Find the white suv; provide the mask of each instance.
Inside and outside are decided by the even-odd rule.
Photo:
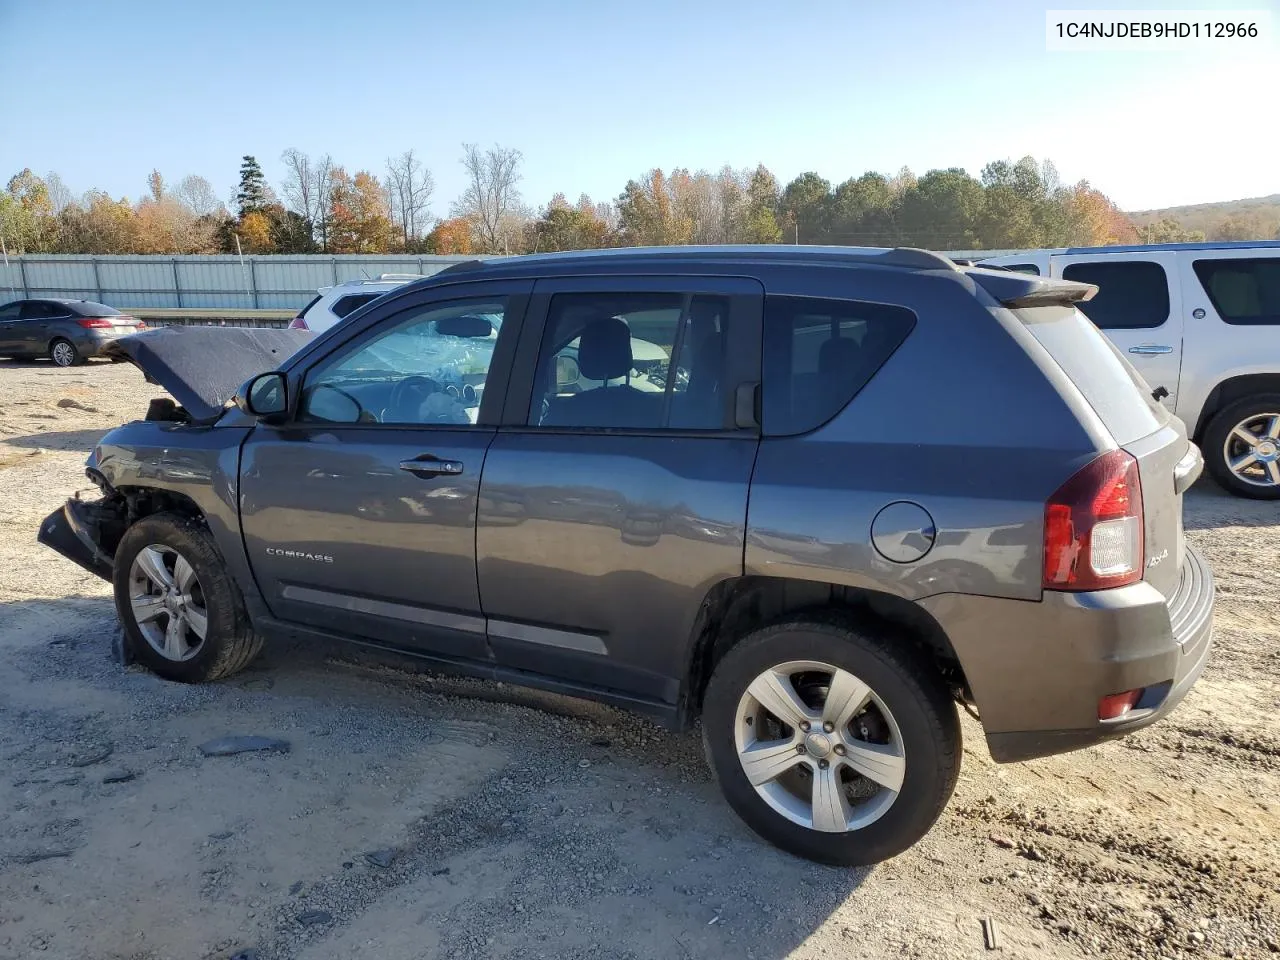
[[[319,288],[316,295],[289,323],[290,329],[303,329],[319,332],[325,331],[356,310],[384,294],[405,284],[423,278],[417,274],[382,274],[375,278],[349,281],[332,286]]]
[[[1280,499],[1280,240],[1225,243],[1193,243],[1042,250],[990,258],[981,264],[1096,284],[1100,292],[1079,307],[1128,357],[1165,404],[1186,424],[1187,430],[1203,451],[1208,468],[1223,487],[1238,495],[1260,499]]]

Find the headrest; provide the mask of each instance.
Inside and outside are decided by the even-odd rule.
[[[630,330],[624,321],[616,317],[608,317],[595,320],[585,328],[580,336],[578,352],[578,364],[582,375],[589,380],[609,380],[624,377],[629,373],[633,365]]]
[[[857,342],[850,338],[833,338],[823,342],[819,352],[818,363],[819,373],[828,375],[844,373],[854,368],[859,361],[861,349]]]

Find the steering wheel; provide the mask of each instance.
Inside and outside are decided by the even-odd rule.
[[[426,376],[414,375],[397,382],[392,389],[382,417],[383,422],[403,420],[409,422],[416,422],[419,407],[428,396],[440,392],[442,388],[438,382]]]

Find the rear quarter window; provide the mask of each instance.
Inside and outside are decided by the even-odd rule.
[[[379,298],[381,293],[347,295],[338,299],[331,308],[332,312],[339,318],[344,318],[357,309]]]
[[[1100,329],[1127,329],[1160,327],[1168,319],[1170,310],[1168,279],[1164,267],[1154,261],[1126,260],[1071,263],[1062,270],[1064,279],[1096,285],[1100,289],[1092,299],[1081,304],[1080,309]]]
[[[1195,260],[1193,264],[1194,272],[1221,319],[1229,325],[1280,325],[1280,258],[1230,259]]]
[[[903,342],[916,324],[916,315],[905,307],[856,301],[768,295],[765,308],[762,404],[762,429],[767,436],[794,435],[810,431],[829,421],[855,397]]]
[[[108,317],[121,315],[121,311],[101,303],[90,301],[85,301],[66,304],[69,312],[88,317]]]
[[[1046,350],[1066,375],[1071,379],[1118,444],[1125,444],[1149,435],[1164,425],[1169,415],[1152,396],[1151,387],[1104,335],[1077,309],[1067,306],[1045,306],[1014,311],[1032,335]]]

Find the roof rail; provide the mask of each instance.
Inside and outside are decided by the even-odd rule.
[[[421,274],[399,273],[384,273],[377,276],[372,282],[380,282],[400,280],[413,280],[422,278],[426,275]]]
[[[433,276],[470,271],[481,267],[485,265],[485,260],[473,259],[472,260],[460,261],[449,265],[441,270],[436,272]]]
[[[956,270],[956,265],[952,260],[940,254],[924,249],[908,247],[895,247],[887,253],[875,258],[877,261],[892,265],[921,269],[939,269]]]

